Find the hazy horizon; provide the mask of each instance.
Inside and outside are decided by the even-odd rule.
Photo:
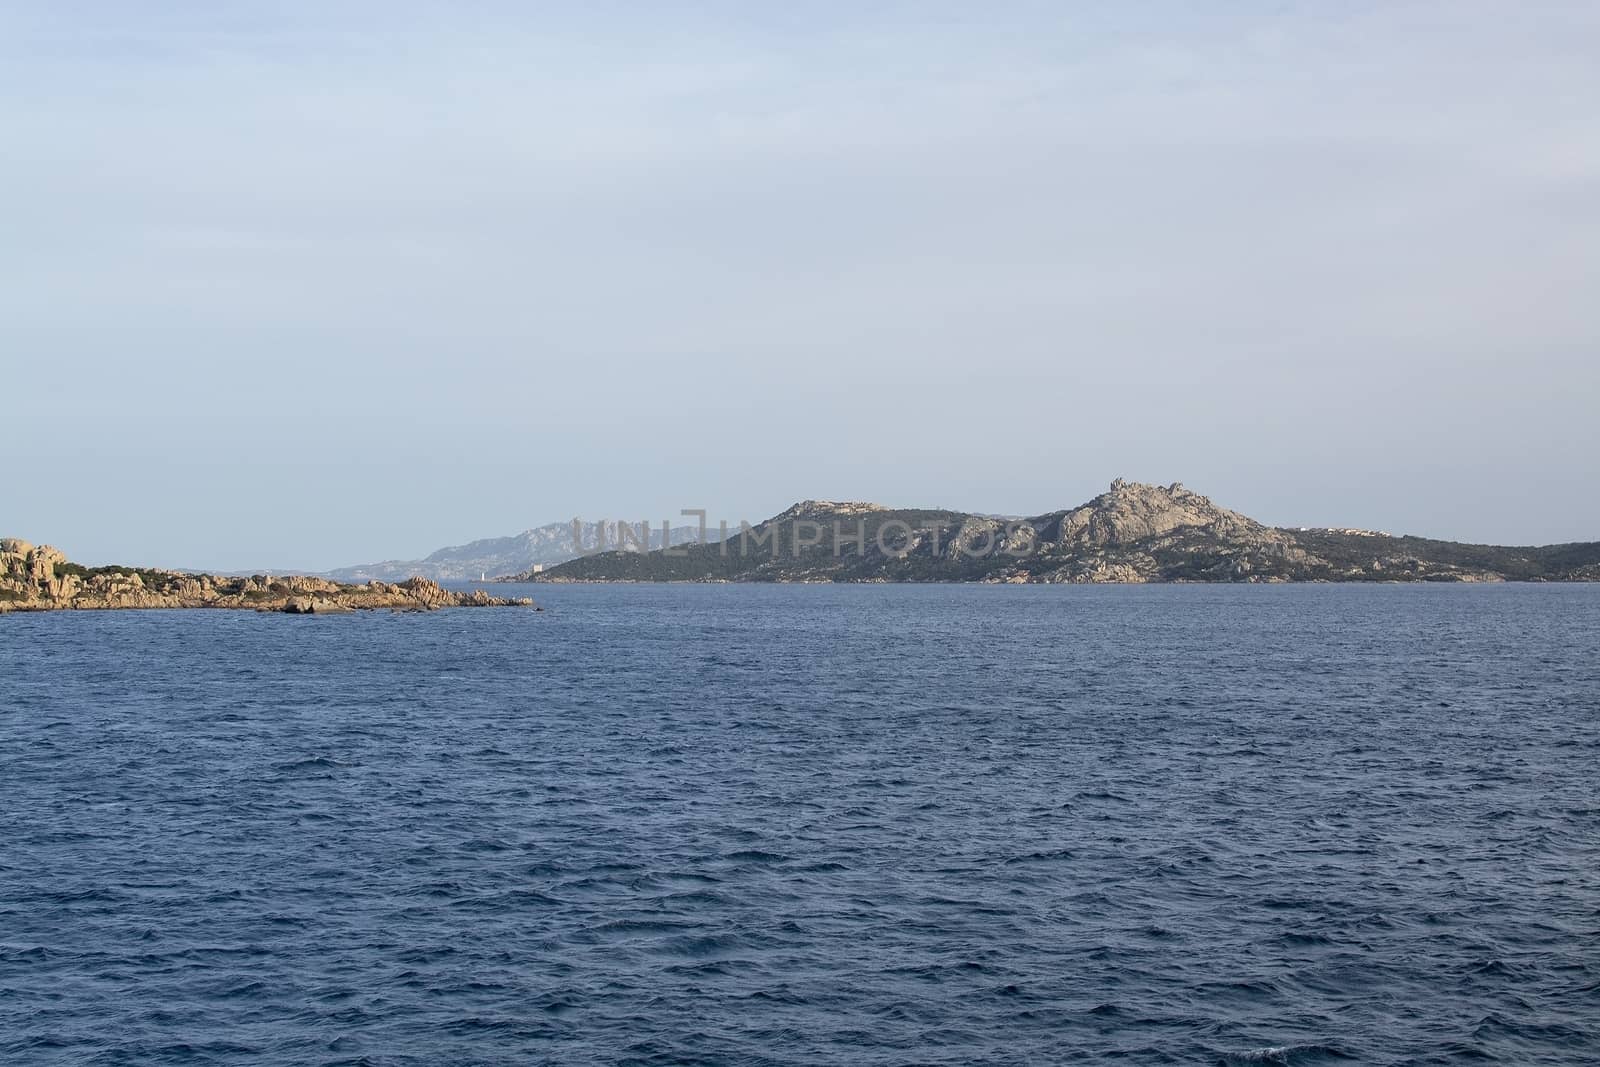
[[[507,539],[550,526],[565,526],[573,522],[624,522],[636,529],[642,522],[654,533],[665,521],[674,528],[698,526],[699,516],[678,514],[677,510],[654,517],[617,512],[553,519],[495,533],[482,533],[404,553],[312,566],[292,563],[271,565],[265,569],[286,573],[301,571],[322,573],[361,565],[405,560],[420,561],[442,551],[462,548],[477,542]],[[720,539],[719,522],[726,520],[729,530],[736,533],[742,521],[754,525],[771,518],[803,500],[828,500],[835,503],[871,503],[897,510],[943,510],[1008,519],[1025,519],[1076,507],[1089,502],[1110,486],[1109,482],[1086,498],[1041,511],[1029,513],[1001,512],[946,503],[905,503],[889,501],[846,500],[838,497],[798,497],[766,513],[738,515],[706,507],[707,536],[713,541]],[[1417,536],[1448,540],[1463,540],[1448,535],[1337,522],[1315,523],[1267,520],[1245,511],[1246,516],[1279,528],[1355,528],[1385,532],[1397,536]],[[150,561],[115,558],[83,558],[67,553],[76,562],[100,565],[111,563],[141,564]],[[211,568],[227,572],[264,569],[245,560]],[[155,565],[194,570],[207,570],[164,561]],[[1127,481],[1169,485],[1173,482],[1131,478]],[[1213,500],[1222,507],[1230,507],[1226,501]],[[1185,488],[1199,492],[1200,488],[1185,484]]]
[[[0,534],[57,545],[75,559],[214,569],[326,569],[428,552],[577,517],[674,519],[685,506],[755,522],[805,497],[1034,515],[1090,500],[1114,478],[1184,485],[1276,526],[1354,526],[1481,543],[1536,544],[1600,539],[1600,118],[1600,8],[1575,3],[1231,4],[1218,13],[1181,5],[689,5],[338,4],[25,5],[0,1],[0,117],[8,134],[0,260],[1,449],[12,469]]]

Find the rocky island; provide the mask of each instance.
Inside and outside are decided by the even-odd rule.
[[[1600,581],[1600,542],[1532,547],[1473,545],[1357,529],[1272,527],[1225,508],[1177,483],[1166,486],[1117,481],[1104,493],[1081,505],[1028,518],[1000,518],[949,510],[894,509],[875,504],[804,501],[752,527],[732,531],[727,538],[663,551],[615,551],[585,556],[543,571],[516,576],[520,581],[879,582],[1134,583],[1157,582],[1369,582]]]
[[[429,579],[417,576],[395,584],[376,580],[359,585],[306,576],[223,576],[120,566],[88,567],[70,562],[58,549],[15,539],[0,539],[0,612],[71,609],[133,609],[200,608],[243,609],[294,614],[323,614],[380,609],[422,611],[451,607],[535,607],[531,599],[494,597],[482,590],[465,593],[445,589]]]

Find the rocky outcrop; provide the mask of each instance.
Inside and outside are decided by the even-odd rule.
[[[794,519],[828,519],[865,516],[890,511],[886,506],[867,502],[842,502],[818,500],[804,500],[791,505],[788,509],[774,517],[774,521]]]
[[[289,598],[281,611],[290,614],[322,614],[349,613],[355,609],[336,600],[314,597],[302,596]]]
[[[427,578],[415,577],[399,583],[346,584],[322,578],[296,575],[233,577],[128,567],[88,568],[72,563],[58,550],[14,538],[0,540],[0,612],[73,609],[86,610],[194,608],[248,609],[293,614],[329,614],[378,609],[426,611],[450,607],[536,607],[529,598],[497,598],[480,589],[469,592],[447,590]]]
[[[1293,569],[1310,567],[1312,560],[1289,534],[1221,506],[1176,482],[1166,486],[1128,482],[1117,478],[1106,492],[1079,507],[1029,520],[1040,537],[1039,551],[1018,566],[1034,582],[1256,581],[1289,580]]]
[[[1202,529],[1220,538],[1281,543],[1284,539],[1268,527],[1238,513],[1215,505],[1210,499],[1177,483],[1165,487],[1128,482],[1117,478],[1106,493],[1073,510],[1043,518],[1041,536],[1060,543],[1090,546],[1117,546],[1137,544],[1181,530]]]

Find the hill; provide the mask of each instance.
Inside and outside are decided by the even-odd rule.
[[[420,560],[390,560],[350,566],[324,572],[324,576],[342,581],[401,580],[418,575],[433,580],[476,580],[485,575],[491,578],[529,572],[536,566],[550,567],[580,556],[583,547],[595,546],[603,533],[607,544],[617,544],[617,522],[577,524],[579,539],[575,541],[573,522],[548,524],[505,537],[482,539],[462,545],[442,548]],[[681,544],[693,539],[698,529],[686,526],[671,529],[671,544]],[[660,526],[651,529],[649,547],[662,547]]]
[[[1165,487],[1118,480],[1104,493],[1079,506],[1023,519],[1007,519],[948,510],[894,509],[875,504],[806,501],[715,544],[687,544],[665,551],[590,554],[524,579],[544,581],[1003,582],[1183,582],[1600,580],[1600,542],[1527,548],[1473,545],[1365,531],[1272,527],[1221,506],[1177,483]]]

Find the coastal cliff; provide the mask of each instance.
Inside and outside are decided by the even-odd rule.
[[[481,590],[465,593],[445,589],[427,578],[415,577],[394,584],[377,581],[356,585],[307,576],[269,576],[233,577],[118,566],[88,568],[71,562],[57,549],[16,539],[0,539],[0,613],[11,611],[199,608],[246,609],[294,614],[321,614],[380,609],[422,611],[450,607],[489,607],[534,606],[530,598],[497,598]]]
[[[1223,507],[1180,484],[1154,485],[1116,480],[1106,492],[1079,506],[1025,518],[1002,518],[945,510],[894,509],[875,504],[805,501],[724,541],[665,551],[592,554],[519,580],[544,582],[663,581],[1101,583],[1193,582],[1600,581],[1600,542],[1522,548],[1475,545],[1351,529],[1275,528]]]

